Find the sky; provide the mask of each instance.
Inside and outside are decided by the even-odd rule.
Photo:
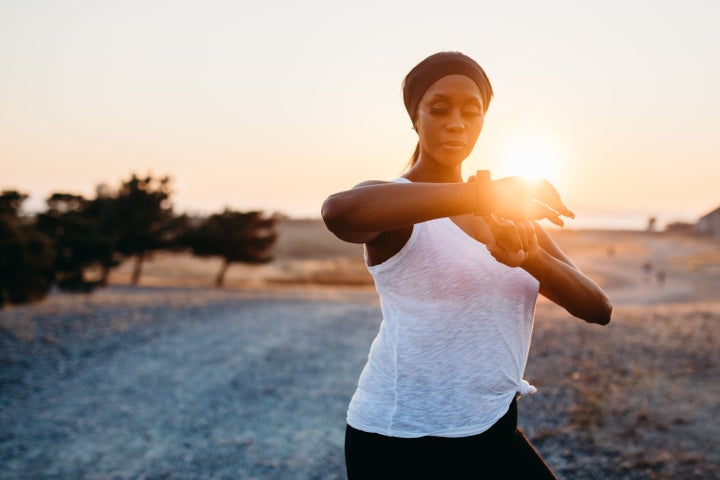
[[[461,51],[477,60],[487,72],[495,92],[478,145],[462,167],[466,177],[478,169],[490,169],[494,179],[511,174],[548,177],[577,217],[568,227],[644,228],[650,216],[660,223],[695,220],[720,205],[720,35],[720,2],[709,0],[497,1],[307,1],[75,0],[0,0],[0,189],[17,189],[30,195],[26,210],[43,210],[45,198],[55,191],[93,196],[97,185],[117,186],[132,174],[173,177],[175,210],[193,214],[214,213],[228,208],[282,213],[297,217],[318,217],[321,203],[328,195],[369,179],[391,180],[401,174],[417,142],[402,102],[401,83],[406,73],[424,57],[441,50]]]

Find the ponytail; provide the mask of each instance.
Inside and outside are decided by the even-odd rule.
[[[413,166],[414,166],[418,159],[419,158],[420,148],[419,141],[416,145],[414,152],[404,170],[406,171],[409,169]]]

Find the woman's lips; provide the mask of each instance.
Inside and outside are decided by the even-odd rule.
[[[465,147],[465,143],[461,141],[445,141],[447,142],[442,142],[442,146],[445,148],[452,149],[461,149]]]

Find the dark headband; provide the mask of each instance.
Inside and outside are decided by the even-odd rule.
[[[483,102],[483,107],[486,112],[493,94],[491,85],[484,71],[474,60],[459,52],[440,52],[426,58],[412,69],[405,78],[403,84],[403,95],[406,108],[411,118],[414,122],[418,106],[423,95],[428,88],[439,79],[447,75],[458,74],[468,77],[476,83],[479,88]]]

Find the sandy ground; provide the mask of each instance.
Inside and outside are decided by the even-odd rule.
[[[128,265],[117,270],[111,287],[86,295],[54,294],[43,303],[0,310],[0,478],[175,479],[345,479],[342,449],[345,410],[380,319],[378,303],[356,258],[357,248],[335,245],[330,253],[309,226],[296,226],[295,238],[306,238],[307,244],[286,240],[275,263],[259,268],[231,267],[226,290],[206,288],[218,263],[167,254],[146,265],[143,287],[124,286]],[[720,351],[720,243],[687,237],[625,232],[560,232],[553,235],[572,259],[606,288],[616,306],[611,324],[605,328],[582,323],[547,301],[540,301],[526,376],[540,391],[520,401],[520,424],[562,479],[720,479],[720,427],[715,416],[720,406]],[[650,261],[654,270],[644,275],[642,265]]]

